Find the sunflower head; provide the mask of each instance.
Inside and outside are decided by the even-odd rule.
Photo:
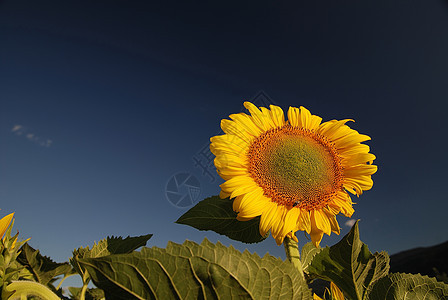
[[[287,121],[281,108],[271,105],[269,109],[263,107],[259,108],[247,101],[243,105],[249,110],[250,115],[243,113],[230,115],[230,120],[222,120],[221,126],[225,134],[211,138],[211,151],[216,155],[215,164],[218,173],[225,181],[221,186],[220,196],[234,198],[233,209],[238,213],[237,220],[244,221],[260,216],[260,234],[264,236],[269,230],[280,246],[286,235],[296,240],[295,232],[301,230],[309,233],[314,244],[318,246],[324,233],[329,235],[333,232],[339,235],[340,229],[335,216],[340,213],[350,217],[354,212],[349,193],[359,196],[362,192],[371,188],[373,184],[371,177],[378,168],[371,164],[375,158],[367,145],[361,143],[371,138],[361,134],[345,125],[349,119],[339,121],[335,120],[322,123],[322,118],[311,114],[305,107],[290,107],[287,113]]]

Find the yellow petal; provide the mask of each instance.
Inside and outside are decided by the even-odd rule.
[[[292,207],[294,208],[286,209],[286,213],[282,230],[281,234],[284,238],[287,234],[295,230],[298,220],[300,213],[300,209],[296,207]]]
[[[249,184],[240,186],[234,189],[231,194],[231,198],[250,193],[258,189],[260,189],[254,182],[253,184]]]
[[[271,117],[276,127],[280,127],[284,125],[285,123],[284,113],[282,109],[279,107],[274,105],[270,105]]]
[[[212,142],[210,146],[210,149],[213,154],[217,156],[224,154],[228,154],[236,156],[241,156],[241,155],[246,153],[249,147],[249,144],[245,142],[243,143],[239,143],[231,144],[219,142]],[[234,136],[232,136],[236,139],[238,137]]]
[[[244,106],[248,109],[251,114],[251,116],[253,119],[254,124],[256,124],[263,132],[269,130],[267,129],[273,128],[268,124],[270,123],[265,120],[265,117],[261,111],[253,104],[249,102],[244,102]]]
[[[330,287],[332,298],[332,299],[337,300],[345,300],[344,296],[340,289],[332,282],[331,281]]]
[[[293,239],[297,244],[298,242],[298,240],[296,236],[293,232],[291,232],[287,234],[288,237]]]
[[[363,191],[360,185],[356,182],[345,179],[343,185],[344,189],[352,194],[357,196],[362,195]]]
[[[297,229],[298,230],[306,231],[308,233],[312,232],[311,231],[311,225],[310,216],[310,212],[305,210],[301,210],[300,213],[298,220]]]
[[[240,212],[243,208],[242,206],[244,201],[248,200],[249,199],[253,199],[250,197],[246,197],[247,194],[255,193],[257,188],[260,189],[259,187],[256,187],[252,190],[247,190],[247,193],[244,193],[236,196],[234,201],[233,204],[233,210],[236,212]],[[258,190],[258,195],[260,195],[259,191]]]
[[[344,134],[349,127],[344,125],[349,121],[355,121],[351,119],[347,119],[343,120],[339,120],[341,121],[333,120],[322,123],[317,130],[317,132],[325,136],[331,140],[335,139],[340,135],[336,133],[342,128],[342,130],[340,134]]]
[[[346,193],[344,193],[332,199],[330,203],[328,205],[340,210],[345,216],[350,217],[351,217],[354,212],[354,210],[352,206],[352,202],[349,195]]]
[[[238,214],[236,219],[239,221],[249,221],[253,219],[258,216],[258,215],[246,217],[239,215]]]
[[[340,228],[335,215],[332,213],[330,208],[327,207],[322,209],[323,211],[326,215],[329,221],[331,227],[331,231],[339,235],[340,233]]]
[[[311,116],[311,112],[302,106],[300,106],[300,112],[301,126],[305,128],[308,128],[309,123]]]
[[[260,235],[265,236],[267,232],[271,229],[272,225],[274,222],[277,215],[277,209],[278,205],[276,203],[269,201],[266,206],[261,216],[260,221]]]
[[[341,154],[342,160],[342,164],[346,166],[352,166],[360,164],[366,164],[367,162],[371,162],[376,159],[375,155],[371,153],[355,153],[357,154],[342,156]]]
[[[231,194],[234,190],[243,186],[254,185],[255,183],[251,177],[247,176],[236,176],[226,181],[226,182],[220,185],[221,189],[226,193],[227,193]]]
[[[268,127],[269,129],[277,127],[272,118],[271,111],[268,109],[264,107],[259,108],[261,109],[264,121],[264,122],[268,124]]]
[[[267,202],[265,197],[260,197],[263,195],[258,192],[260,191],[255,190],[255,191],[242,195],[242,199],[239,207],[239,211],[237,219],[246,218],[252,218],[261,215],[264,210],[265,205],[266,206]]]
[[[309,110],[302,106],[300,108],[300,112],[301,126],[308,129],[313,130],[317,129],[319,126],[322,120],[323,119],[319,117],[311,114]]]
[[[321,241],[323,237],[323,232],[318,230],[312,230],[310,234],[311,240],[316,248],[319,247]]]
[[[293,127],[301,127],[300,111],[299,108],[293,107],[289,107],[288,112],[287,111],[288,120]]]
[[[360,164],[355,166],[350,167],[346,167],[343,171],[344,176],[347,177],[353,178],[359,176],[367,175],[371,175],[375,173],[377,170],[377,165]]]
[[[336,148],[341,149],[350,147],[358,143],[359,143],[370,140],[372,139],[368,136],[363,134],[359,134],[359,133],[353,130],[352,129],[353,132],[339,139],[333,141],[335,144]]]
[[[323,299],[319,297],[319,296],[314,293],[313,296],[313,300],[323,300]]]
[[[238,114],[233,114],[229,116],[230,118],[240,125],[240,126],[245,128],[247,132],[254,136],[259,136],[262,132],[259,127],[257,127],[254,123],[252,118],[246,114],[244,113],[240,113]]]
[[[244,149],[248,147],[248,142],[242,139],[237,136],[233,135],[223,134],[225,135],[221,135],[215,136],[210,138],[211,143],[214,144],[218,144],[221,146],[225,146],[230,148],[234,148],[239,147],[239,148]]]
[[[350,157],[350,156],[362,153],[368,153],[370,152],[370,148],[368,145],[364,144],[357,144],[350,147],[342,149],[339,149],[338,151],[342,158],[343,157]]]
[[[325,234],[330,235],[331,233],[331,228],[330,223],[326,215],[322,210],[318,209],[313,211],[312,212],[312,218],[314,215],[316,225],[318,229],[325,233]]]
[[[311,225],[311,229],[310,236],[313,243],[316,247],[319,247],[320,242],[322,239],[323,235],[323,231],[318,228],[316,222],[316,218],[314,215],[315,211],[311,211],[311,217],[310,215]]]
[[[328,137],[333,141],[339,140],[343,138],[345,138],[349,136],[355,136],[359,133],[357,132],[346,125],[342,125],[331,135],[325,135]]]
[[[0,238],[3,237],[3,236],[7,230],[13,218],[14,214],[15,213],[12,213],[4,217],[0,220]]]
[[[349,178],[345,178],[343,182],[343,184],[344,188],[349,189],[351,188],[355,190],[359,195],[362,194],[362,191],[366,191],[371,189],[373,185],[373,181],[370,176],[355,176],[357,177]]]
[[[284,224],[284,219],[286,211],[285,207],[283,205],[279,205],[277,210],[276,213],[277,215],[272,225],[271,231],[272,235],[276,240],[276,241],[279,246],[282,242],[284,238],[285,237],[281,235],[283,226]]]
[[[314,115],[312,115],[308,127],[310,130],[314,130],[314,131],[318,129],[322,121],[322,118],[318,116]]]
[[[256,106],[252,103],[248,101],[247,101],[243,103],[244,107],[249,111],[252,116],[256,115],[260,115],[261,113],[261,112],[257,106]]]
[[[219,168],[217,167],[219,175],[223,178],[223,179],[228,180],[235,176],[241,176],[248,175],[248,172],[246,168],[230,167],[223,168]]]
[[[328,207],[326,207],[332,215],[337,215],[340,211],[340,209],[329,205],[326,206]]]
[[[214,159],[214,163],[215,165],[218,169],[222,169],[229,166],[229,167],[233,167],[246,168],[247,164],[246,157],[242,155],[238,156],[227,154],[220,154]]]
[[[245,141],[250,142],[253,138],[253,136],[248,133],[244,127],[233,121],[225,119],[224,118],[221,122],[221,127],[224,132],[229,135],[234,135]]]
[[[320,231],[316,232],[311,232],[310,235],[311,239],[313,243],[316,248],[319,247],[321,241],[323,237],[323,232]]]
[[[219,196],[222,200],[223,199],[230,197],[230,194],[226,193],[221,190]]]
[[[279,247],[283,242],[284,240],[284,236],[279,235],[275,237],[274,237],[276,241],[276,243]]]

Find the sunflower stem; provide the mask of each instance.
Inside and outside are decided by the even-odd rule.
[[[36,296],[40,299],[55,300],[60,300],[60,298],[46,286],[37,282],[24,280],[18,281],[12,281],[9,285],[4,285],[1,294],[1,299],[29,299],[28,295],[29,296]]]
[[[300,254],[298,246],[298,243],[293,240],[292,238],[286,237],[285,236],[284,242],[283,242],[287,258],[297,269],[303,280],[305,280],[305,279],[300,258]]]
[[[83,279],[83,285],[80,293],[79,300],[85,300],[86,298],[86,294],[88,286],[88,284],[90,280],[89,274],[86,269],[84,274],[83,272],[82,281]]]

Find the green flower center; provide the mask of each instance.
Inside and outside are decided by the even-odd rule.
[[[341,187],[342,172],[339,158],[333,146],[322,136],[302,128],[294,128],[289,125],[267,131],[257,138],[251,145],[248,152],[249,162],[249,172],[258,185],[262,187],[267,197],[280,204],[290,206],[296,206],[307,209],[321,208],[327,204],[328,199]]]

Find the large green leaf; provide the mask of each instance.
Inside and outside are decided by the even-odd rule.
[[[372,254],[369,250],[366,244],[362,243],[359,238],[358,222],[356,222],[349,233],[338,243],[331,247],[327,247],[315,256],[311,264],[308,269],[309,272],[316,275],[320,278],[334,282],[344,293],[349,299],[365,299],[366,295],[366,290],[382,277],[387,275],[389,270],[389,256],[384,252]]]
[[[261,236],[259,232],[259,227],[260,217],[257,217],[249,221],[239,221],[236,219],[237,213],[233,211],[232,202],[229,198],[222,199],[218,196],[212,196],[201,201],[179,218],[176,223],[188,225],[200,230],[211,230],[235,240],[247,243],[257,243],[262,241],[267,238],[268,234],[265,236]]]
[[[420,275],[397,273],[393,273],[382,278],[375,283],[367,295],[367,299],[373,300],[380,299],[385,300],[406,299],[411,300],[448,299],[448,285],[442,282],[437,282],[435,278]]]
[[[57,276],[71,272],[72,268],[69,263],[57,263],[53,261],[49,258],[40,254],[39,251],[33,248],[26,243],[22,247],[19,255],[16,260],[22,265],[32,274],[35,281],[40,283],[44,285],[47,285],[55,280]]]
[[[187,241],[181,245],[170,242],[165,249],[155,247],[151,248],[144,248],[139,252],[95,258],[79,259],[80,264],[87,269],[95,285],[104,290],[106,294],[106,299],[230,299],[236,298],[245,299],[311,299],[311,293],[307,285],[290,262],[266,255],[262,258],[255,254],[251,254],[247,250],[242,253],[232,247],[225,247],[220,243],[214,244],[205,239],[200,245],[193,242]]]
[[[312,242],[308,242],[302,247],[301,252],[301,260],[303,271],[308,274],[308,268],[312,261],[315,255],[317,255],[321,250],[322,252],[322,248],[318,247],[315,247],[313,243]]]
[[[320,247],[316,247],[312,242],[308,242],[302,247],[301,252],[301,258],[300,256],[303,271],[305,276],[305,278],[308,284],[311,284],[313,281],[313,285],[311,286],[313,290],[317,290],[324,289],[323,285],[320,283],[322,282],[326,285],[326,281],[321,280],[319,282],[315,280],[317,277],[316,275],[312,274],[308,271],[309,266],[311,263],[315,255],[317,255],[323,249]]]
[[[120,254],[129,253],[141,247],[146,245],[147,241],[152,237],[152,233],[147,235],[140,236],[134,237],[128,237],[124,239],[121,237],[108,237],[98,242],[93,245],[92,250],[88,246],[84,248],[81,247],[73,251],[73,256],[70,260],[70,262],[74,268],[83,278],[87,276],[84,269],[78,264],[78,259],[83,258],[95,258],[109,255],[114,254]],[[87,282],[87,277],[86,280],[82,279]]]
[[[92,249],[89,249],[89,247],[83,248],[82,247],[74,250],[74,255],[78,255],[80,258],[89,257],[97,257],[106,256],[112,254],[118,254],[129,253],[141,247],[146,245],[147,241],[152,237],[152,233],[147,235],[140,236],[134,237],[128,237],[124,239],[121,237],[108,237],[98,242],[93,245]]]

